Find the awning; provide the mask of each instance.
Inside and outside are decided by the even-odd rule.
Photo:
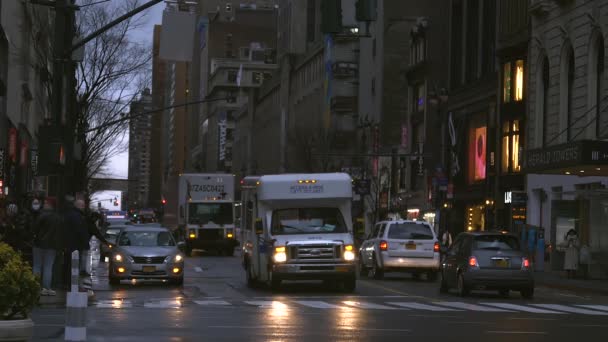
[[[584,176],[608,176],[608,141],[586,140],[582,140],[538,149],[527,150],[524,168],[525,173],[548,174],[560,174]]]

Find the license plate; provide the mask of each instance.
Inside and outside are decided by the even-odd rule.
[[[416,244],[407,244],[405,245],[406,249],[411,250],[415,250],[416,248]]]
[[[336,266],[335,268],[336,272],[347,272],[349,271],[349,267],[343,266]]]
[[[143,270],[144,273],[152,273],[156,271],[156,267],[154,266],[143,266],[142,270]]]
[[[494,260],[494,264],[496,267],[505,268],[509,267],[509,261],[504,259],[500,260]]]

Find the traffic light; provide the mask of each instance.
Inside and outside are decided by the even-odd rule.
[[[167,202],[166,199],[162,199],[162,205],[166,205]]]
[[[375,21],[377,18],[377,0],[356,0],[356,21]]]
[[[342,32],[342,13],[341,0],[323,0],[321,3],[322,6],[321,11],[322,20],[321,23],[321,31],[324,33],[338,33]]]
[[[62,167],[66,166],[69,156],[67,147],[64,141],[64,131],[62,127],[57,126],[41,125],[38,131],[38,144],[39,148],[38,167],[38,176],[44,176],[56,174],[65,174],[65,170],[62,170]]]

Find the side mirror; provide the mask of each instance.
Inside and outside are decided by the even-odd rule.
[[[177,246],[180,251],[184,251],[186,246],[186,243],[183,241],[179,241],[177,244]]]
[[[263,234],[263,223],[261,218],[256,218],[255,225],[255,231],[257,235],[259,235]]]

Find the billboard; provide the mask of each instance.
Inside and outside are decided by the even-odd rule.
[[[477,181],[484,180],[486,177],[486,162],[487,140],[487,128],[484,126],[471,129],[470,150],[470,161],[473,163],[470,163],[472,180]]]

